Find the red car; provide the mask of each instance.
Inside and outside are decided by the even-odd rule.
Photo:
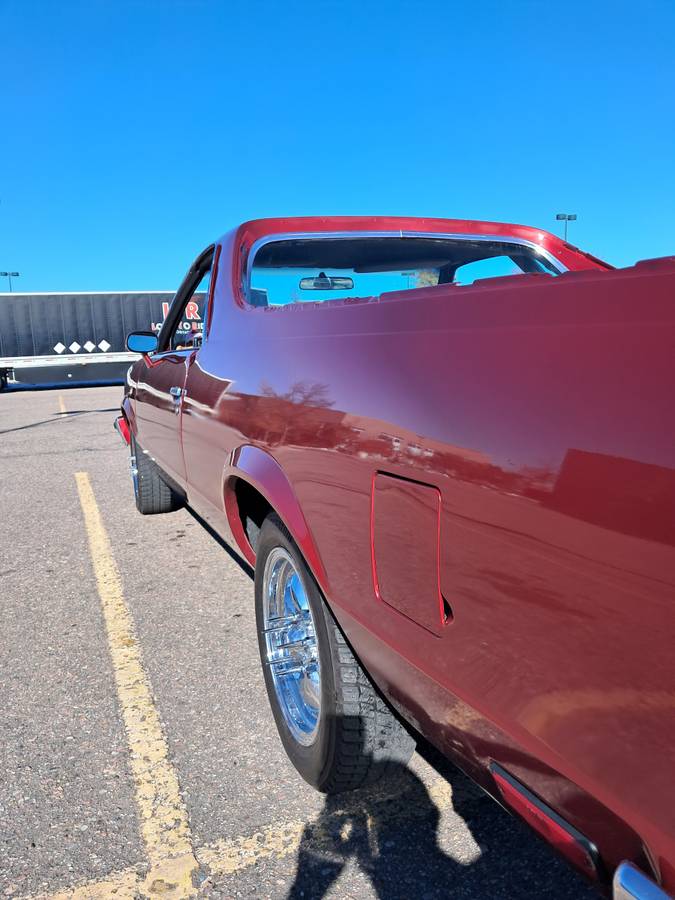
[[[540,229],[495,223],[430,218],[279,218],[248,222],[207,248],[192,265],[159,332],[130,334],[127,348],[144,354],[129,371],[119,428],[129,443],[138,510],[157,514],[187,503],[255,567],[255,604],[261,656],[271,705],[284,746],[301,775],[323,792],[352,789],[407,761],[419,731],[507,806],[616,897],[664,897],[675,890],[675,408],[675,258],[647,261],[619,271]],[[199,345],[179,328],[186,307],[197,290],[209,291],[204,334]]]

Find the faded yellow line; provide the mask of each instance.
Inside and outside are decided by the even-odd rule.
[[[106,878],[99,880],[84,882],[79,885],[54,893],[43,893],[31,896],[28,900],[111,900],[136,900],[143,879],[135,869],[129,869],[112,874]]]
[[[382,828],[390,823],[424,818],[429,815],[429,799],[439,813],[452,807],[452,787],[445,779],[439,778],[426,787],[427,796],[413,784],[413,790],[395,784],[378,786],[369,792],[367,799],[362,796],[350,801],[334,802],[330,812],[317,815],[305,821],[297,821],[271,825],[251,834],[228,840],[223,840],[196,850],[199,859],[212,875],[234,875],[268,858],[280,859],[297,853],[302,842],[304,849],[312,849],[320,853],[339,853],[341,844],[350,841],[354,824],[367,830],[368,841],[373,853],[378,854]]]
[[[168,758],[168,748],[147,676],[144,670],[131,614],[124,598],[121,579],[101,517],[88,474],[80,471],[75,476],[89,542],[90,552],[104,618],[118,696],[130,751],[130,764],[136,787],[136,798],[140,819],[142,836],[151,869],[140,887],[141,893],[151,896],[159,895],[174,899],[192,897],[197,893],[192,880],[199,867],[193,851],[187,811],[181,798],[177,775]]]
[[[58,402],[59,410],[61,414],[65,414],[67,411],[65,403],[63,398],[60,394],[58,397]]]
[[[378,785],[352,799],[347,795],[341,804],[337,798],[331,802],[331,810],[306,819],[272,824],[250,834],[217,841],[195,850],[206,875],[219,876],[236,875],[266,859],[282,859],[298,852],[301,845],[306,849],[332,856],[341,852],[341,846],[352,840],[354,828],[366,829],[371,852],[378,855],[383,828],[394,822],[410,822],[427,817],[430,813],[429,800],[439,814],[453,807],[452,786],[444,779],[438,776],[422,789],[414,778],[408,783],[395,782]],[[142,887],[148,882],[138,870],[128,869],[109,875],[106,879],[81,883],[61,892],[34,895],[27,900],[106,900],[113,897],[117,900],[128,900],[146,895],[147,888]],[[155,889],[156,894],[171,895]]]
[[[131,753],[131,766],[136,785],[143,839],[151,867],[147,876],[140,866],[115,872],[100,880],[82,881],[62,891],[35,895],[29,900],[127,900],[159,897],[177,900],[197,895],[194,876],[201,867],[203,875],[235,875],[265,859],[280,859],[297,853],[301,846],[329,855],[341,852],[341,844],[350,842],[354,828],[366,829],[371,852],[378,853],[382,827],[392,822],[409,822],[428,816],[431,802],[439,814],[453,807],[452,786],[440,776],[423,786],[417,776],[400,781],[384,782],[366,792],[331,801],[331,809],[304,820],[275,823],[253,833],[219,841],[193,850],[186,809],[181,799],[176,774],[168,759],[168,750],[136,640],[133,621],[123,595],[121,580],[87,472],[75,474],[89,542],[90,551],[104,616],[118,694]]]

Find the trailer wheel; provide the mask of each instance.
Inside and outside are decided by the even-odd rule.
[[[162,473],[158,466],[143,450],[132,435],[130,444],[131,458],[131,472],[134,489],[136,506],[139,512],[144,515],[164,513],[174,511],[184,506],[184,501],[170,486],[163,477]]]
[[[393,774],[408,762],[415,748],[415,742],[385,703],[356,659],[323,599],[315,581],[293,541],[278,517],[273,514],[265,519],[260,532],[255,573],[255,602],[259,647],[268,695],[281,740],[292,763],[307,782],[321,791],[332,794],[350,790],[375,782],[385,775]]]

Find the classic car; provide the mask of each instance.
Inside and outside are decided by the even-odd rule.
[[[675,257],[617,269],[540,229],[490,222],[388,217],[273,218],[245,223],[200,253],[175,296],[160,333],[131,333],[127,348],[143,355],[129,370],[118,428],[129,445],[137,508],[142,514],[169,512],[186,503],[255,569],[255,613],[266,686],[281,740],[298,773],[322,792],[339,792],[360,786],[407,762],[419,732],[614,897],[664,897],[675,890],[675,595]],[[179,329],[185,307],[200,289],[208,294],[201,342]]]

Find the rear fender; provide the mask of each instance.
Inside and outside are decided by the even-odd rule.
[[[242,553],[250,564],[255,565],[255,553],[249,542],[240,518],[237,500],[234,488],[236,479],[241,479],[248,483],[262,495],[283,522],[303,555],[304,559],[323,591],[327,590],[327,578],[320,556],[294,491],[282,468],[272,456],[260,448],[250,445],[243,445],[233,451],[224,472],[223,492],[227,517],[232,534]]]

